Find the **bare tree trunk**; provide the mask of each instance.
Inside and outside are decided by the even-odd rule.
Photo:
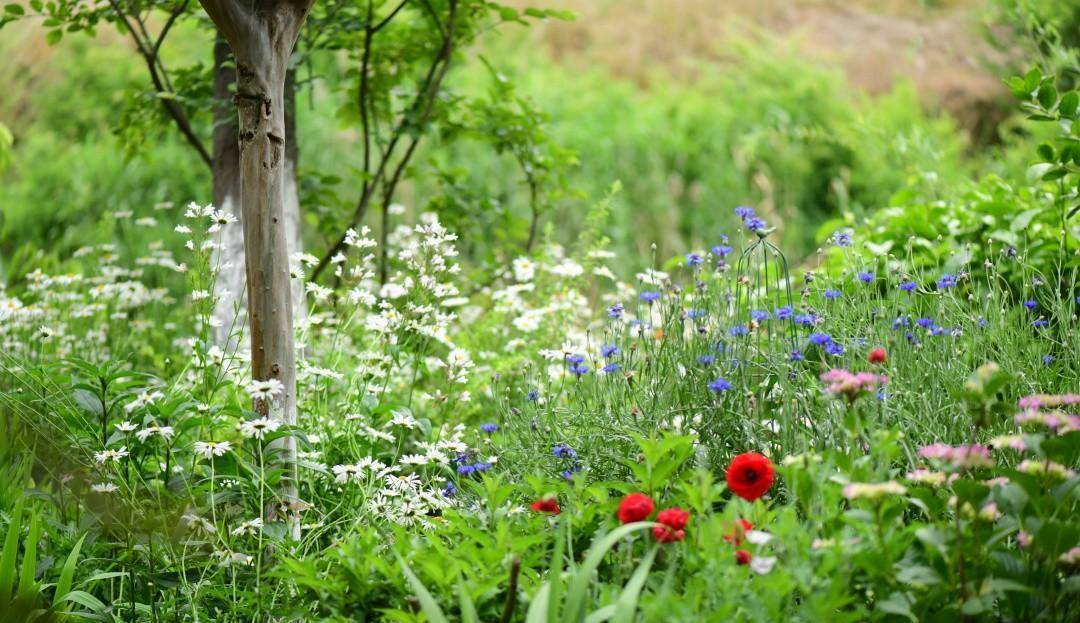
[[[232,55],[227,42],[219,35],[214,44],[214,77],[213,92],[215,100],[213,138],[213,169],[214,205],[235,215],[242,221],[239,226],[224,228],[222,243],[215,262],[220,268],[215,290],[215,343],[222,348],[235,347],[230,338],[236,339],[236,331],[247,325],[246,282],[242,220],[244,215],[240,209],[239,126],[235,107],[232,103],[236,74],[232,64]],[[284,206],[286,238],[290,256],[302,249],[301,222],[297,177],[298,143],[295,137],[295,106],[294,70],[287,73],[285,89],[285,133]],[[295,319],[306,317],[306,302],[301,281],[297,280],[292,283],[292,298]]]
[[[240,193],[245,249],[252,372],[253,380],[278,380],[284,390],[271,398],[254,400],[256,412],[291,425],[296,423],[296,365],[294,347],[292,298],[284,204],[285,136],[285,83],[288,61],[313,0],[199,0],[227,40],[236,60],[236,101],[239,115]],[[277,446],[287,471],[278,494],[286,506],[298,502],[295,480],[296,439],[286,435]],[[292,536],[299,537],[299,522],[293,513],[288,514]],[[274,512],[268,512],[270,520],[276,519]]]

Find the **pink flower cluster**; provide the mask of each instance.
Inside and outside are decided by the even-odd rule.
[[[1014,420],[1019,425],[1039,425],[1046,428],[1052,433],[1061,434],[1080,429],[1080,416],[1067,413],[1057,408],[1061,407],[1080,404],[1080,395],[1073,394],[1063,395],[1033,395],[1022,398],[1019,402],[1019,407],[1024,410],[1016,414]],[[1047,412],[1042,409],[1052,409]]]
[[[1019,401],[1019,407],[1022,409],[1039,409],[1045,407],[1056,407],[1080,404],[1080,394],[1049,395],[1041,394],[1023,397]]]
[[[990,455],[989,447],[977,444],[971,445],[952,446],[942,443],[937,443],[922,447],[918,453],[920,457],[939,461],[946,464],[954,469],[959,470],[993,466],[994,462]]]
[[[887,376],[864,372],[853,373],[845,369],[833,368],[822,374],[820,380],[827,384],[826,391],[831,394],[844,396],[851,402],[861,394],[875,391],[878,387],[888,382]]]

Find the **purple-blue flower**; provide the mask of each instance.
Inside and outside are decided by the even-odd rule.
[[[793,349],[790,354],[790,361],[795,362],[801,361],[805,360],[805,357],[801,350],[797,349]]]
[[[557,458],[576,458],[576,452],[565,443],[560,443],[553,446],[553,455]]]
[[[817,332],[810,334],[809,339],[810,343],[816,345],[825,345],[832,342],[832,338],[829,334]]]
[[[619,354],[620,350],[616,345],[612,344],[608,344],[601,347],[601,355],[605,358],[610,358]]]
[[[842,355],[844,352],[844,347],[840,344],[833,341],[829,341],[824,347],[826,354],[836,356]]]
[[[939,290],[947,289],[956,286],[957,282],[955,276],[951,274],[945,273],[937,280],[936,285]]]
[[[754,217],[756,213],[755,212],[754,208],[747,206],[739,206],[734,209],[734,214],[744,220],[751,217]]]
[[[609,318],[616,319],[622,318],[624,312],[624,308],[622,304],[616,303],[608,308],[607,313]]]
[[[765,221],[758,217],[751,217],[746,219],[745,219],[744,223],[747,229],[752,232],[757,232],[761,230],[765,229],[766,225]]]
[[[780,320],[785,320],[789,319],[793,317],[793,310],[791,306],[784,306],[777,308],[774,312],[775,317]]]
[[[719,393],[732,389],[733,385],[728,381],[721,377],[719,377],[709,383],[707,387],[711,391]]]
[[[733,337],[738,337],[746,335],[749,331],[748,327],[744,325],[737,325],[729,328],[729,334]]]
[[[725,245],[718,245],[711,248],[711,253],[715,256],[722,258],[730,254],[733,250],[731,246]]]
[[[692,266],[697,266],[702,264],[703,260],[702,255],[695,253],[688,253],[685,257],[687,265]]]
[[[613,362],[607,364],[603,366],[602,371],[606,374],[611,374],[618,371],[620,367],[618,363]]]
[[[1029,310],[1033,311],[1038,307],[1037,301],[1033,300],[1027,300],[1022,304]]]
[[[834,300],[839,298],[842,296],[842,292],[840,290],[832,289],[826,289],[824,293],[825,298],[829,300]]]
[[[752,310],[749,314],[751,319],[757,322],[761,322],[769,320],[771,316],[769,312],[764,310]]]
[[[710,354],[706,354],[698,357],[697,362],[702,365],[707,366],[712,365],[715,361],[715,356]]]
[[[495,432],[499,430],[499,426],[494,423],[485,423],[480,426],[480,430],[486,433],[490,434]]]
[[[863,271],[857,273],[858,279],[864,283],[871,283],[874,279],[875,276],[873,272]]]
[[[847,247],[851,246],[852,242],[852,233],[844,231],[834,233],[833,239],[836,245],[842,247]]]
[[[910,292],[914,291],[917,287],[917,283],[909,280],[905,280],[898,285],[899,289],[906,292]]]
[[[589,373],[589,367],[583,364],[578,363],[570,366],[569,371],[575,375],[580,378],[582,376]]]
[[[656,291],[645,291],[640,293],[639,297],[641,300],[651,304],[652,303],[660,298],[660,293]]]

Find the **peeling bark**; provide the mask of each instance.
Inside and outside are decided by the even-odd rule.
[[[246,0],[199,0],[226,39],[236,60],[236,101],[239,123],[240,203],[244,236],[252,374],[254,380],[278,379],[285,388],[281,395],[253,402],[256,412],[291,425],[296,423],[296,368],[293,328],[293,311],[285,212],[285,84],[288,62],[300,29],[314,0],[273,0],[257,2]],[[287,435],[276,446],[287,473],[278,492],[281,503],[287,507],[299,504],[295,480],[296,440]],[[299,537],[299,521],[294,513],[287,514],[293,537]],[[270,520],[277,519],[275,510],[267,511]]]

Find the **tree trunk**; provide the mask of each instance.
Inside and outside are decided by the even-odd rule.
[[[220,268],[215,290],[215,319],[214,340],[219,347],[230,350],[236,346],[234,342],[238,330],[247,325],[246,282],[242,221],[243,215],[240,209],[239,126],[233,98],[236,76],[228,43],[219,35],[215,40],[213,93],[215,101],[213,135],[213,195],[214,205],[237,216],[241,221],[240,225],[223,228],[222,248],[218,250],[215,263]],[[295,106],[294,71],[288,70],[285,86],[285,133],[284,206],[286,237],[290,256],[302,249],[297,173],[298,149],[295,133]],[[306,317],[306,301],[301,281],[297,280],[292,283],[292,298],[295,319]]]
[[[277,379],[285,390],[269,398],[254,400],[255,411],[291,426],[296,423],[296,365],[294,348],[292,296],[284,204],[285,136],[285,82],[289,57],[313,0],[199,0],[228,42],[236,60],[236,97],[239,121],[240,200],[245,249],[252,374],[254,380]],[[287,473],[279,490],[280,502],[287,508],[298,502],[295,480],[296,439],[287,435],[276,446]],[[299,521],[294,513],[286,512],[293,537],[299,537]],[[267,511],[270,520],[277,519],[275,511]]]

